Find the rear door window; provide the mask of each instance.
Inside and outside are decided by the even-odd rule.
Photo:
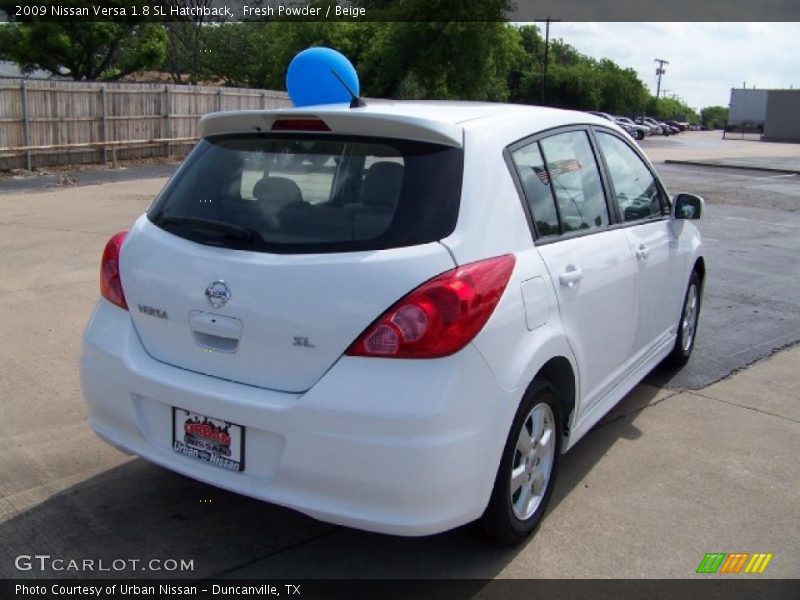
[[[536,232],[539,237],[557,236],[560,232],[558,215],[547,171],[537,141],[511,152],[512,159],[517,169],[526,200],[530,208]]]
[[[461,191],[463,156],[461,149],[405,140],[335,136],[296,136],[232,135],[202,140],[147,214],[152,222],[170,232],[200,243],[242,249],[280,253],[333,252],[387,248],[428,243],[448,236],[455,227]]]
[[[540,143],[550,181],[555,194],[564,233],[606,227],[609,223],[609,215],[599,170],[586,131],[569,131],[542,139]]]

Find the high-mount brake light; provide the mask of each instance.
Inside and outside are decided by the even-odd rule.
[[[116,233],[110,238],[106,245],[102,256],[100,278],[100,286],[101,294],[105,299],[119,307],[128,310],[128,308],[121,282],[119,266],[119,260],[120,250],[127,234],[127,230]]]
[[[307,119],[278,119],[272,124],[271,131],[297,131],[301,132],[305,131],[318,132],[330,132],[331,130],[323,120],[309,118]]]
[[[396,303],[363,332],[347,350],[346,354],[352,356],[395,358],[434,358],[448,356],[460,350],[474,338],[487,322],[497,305],[510,279],[515,263],[514,255],[505,255],[465,265],[439,275],[418,287]]]

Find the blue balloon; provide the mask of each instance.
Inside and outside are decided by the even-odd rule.
[[[293,58],[289,65],[286,76],[287,91],[293,104],[298,107],[321,104],[348,103],[352,100],[348,88],[357,96],[360,92],[358,76],[354,67],[346,57],[337,51],[324,47],[314,47],[302,51]]]

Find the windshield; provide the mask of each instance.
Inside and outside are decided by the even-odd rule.
[[[149,219],[156,225],[176,235],[207,245],[279,253],[336,252],[376,249],[428,243],[446,237],[454,230],[460,196],[463,158],[461,149],[411,141],[341,136],[268,136],[260,134],[219,136],[201,141],[148,212]]]

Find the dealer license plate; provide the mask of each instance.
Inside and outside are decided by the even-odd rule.
[[[239,472],[244,470],[244,453],[245,427],[182,409],[173,407],[173,450],[178,453],[232,471]]]

